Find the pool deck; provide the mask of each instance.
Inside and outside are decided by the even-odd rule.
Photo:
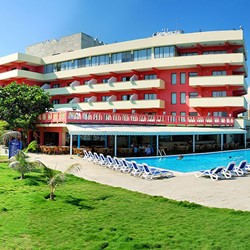
[[[85,160],[77,156],[70,157],[69,155],[50,155],[29,153],[29,156],[33,159],[38,159],[43,162],[46,166],[63,171],[69,166],[75,163],[79,163],[81,166],[81,171],[76,174],[78,176],[88,180],[116,187],[120,187],[129,190],[157,196],[161,196],[175,200],[192,202],[210,207],[224,208],[228,208],[245,211],[250,211],[250,175],[243,177],[237,177],[227,180],[213,181],[209,178],[196,178],[193,173],[181,173],[175,172],[175,177],[167,179],[151,180],[153,181],[146,180],[116,171],[104,167]]]

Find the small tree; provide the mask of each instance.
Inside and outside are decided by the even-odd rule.
[[[26,173],[30,172],[36,168],[37,164],[36,162],[32,162],[27,159],[28,157],[26,153],[30,150],[35,150],[37,147],[37,143],[36,141],[32,141],[28,146],[26,149],[18,151],[17,154],[9,159],[9,166],[20,173],[21,174],[20,179],[24,179]]]
[[[44,174],[46,178],[50,191],[50,200],[54,200],[55,198],[55,194],[56,188],[60,185],[65,182],[67,173],[68,174],[71,174],[75,172],[79,172],[80,170],[81,165],[77,163],[75,164],[70,165],[66,170],[62,172],[58,172],[57,170],[52,170],[54,169],[49,168],[40,161],[37,160],[36,163],[43,167]]]

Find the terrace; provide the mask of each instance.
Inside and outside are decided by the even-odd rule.
[[[83,124],[93,123],[98,124],[112,124],[135,125],[154,125],[177,126],[196,126],[219,127],[233,127],[235,118],[231,117],[193,116],[181,116],[159,115],[136,114],[120,113],[107,113],[95,112],[73,111],[62,111],[58,112],[48,112],[41,114],[38,118],[38,123],[43,124],[68,124],[72,123]]]

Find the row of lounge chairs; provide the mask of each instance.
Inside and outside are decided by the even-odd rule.
[[[209,177],[213,180],[225,179],[229,179],[233,177],[241,176],[245,176],[245,175],[250,173],[250,165],[247,165],[247,161],[246,160],[242,160],[237,166],[236,162],[233,161],[229,163],[226,167],[220,166],[213,169],[206,170],[202,170],[197,172],[195,172],[195,176],[198,177],[203,177],[201,176]]]
[[[140,177],[146,179],[151,180],[157,178],[162,178],[167,177],[165,178],[173,177],[173,173],[171,171],[159,169],[159,168],[150,167],[145,163],[139,164],[134,161],[127,161],[126,159],[122,158],[112,157],[108,154],[106,157],[102,154],[97,154],[96,152],[92,153],[93,152],[89,151],[84,150],[83,152],[84,154],[83,159],[108,168],[119,171],[123,173],[128,173],[131,175]]]

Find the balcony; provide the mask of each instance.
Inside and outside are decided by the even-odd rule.
[[[233,86],[237,86],[243,88],[246,92],[248,87],[243,75],[228,75],[226,76],[208,76],[194,77],[190,77],[189,80],[189,86],[194,87],[218,87]]]
[[[14,70],[9,71],[2,73],[0,73],[0,80],[20,79],[27,79],[39,81],[43,81],[44,75],[39,73],[24,70],[20,70],[16,69]]]
[[[242,96],[238,97],[234,96],[232,97],[210,97],[194,98],[190,98],[189,101],[189,106],[195,108],[201,107],[202,108],[212,108],[227,107],[234,108],[232,107],[245,108],[247,111],[247,104],[246,99]]]
[[[165,101],[163,100],[135,100],[129,101],[131,100],[127,101],[116,101],[96,102],[92,102],[74,103],[74,108],[81,110],[97,111],[114,110],[114,109],[118,110],[122,110],[143,109],[164,109],[165,107]],[[54,105],[55,110],[56,109],[61,109],[63,108],[68,109],[72,108],[72,104],[68,103],[66,104],[58,104]]]
[[[107,93],[112,91],[112,92],[116,91],[117,92],[125,92],[133,90],[131,89],[138,90],[145,90],[154,88],[157,89],[164,89],[165,87],[165,83],[163,80],[159,79],[156,79],[152,80],[139,80],[133,81],[119,82],[95,84],[82,85],[78,86],[71,87],[59,88],[46,89],[45,91],[49,93],[51,95],[49,96],[61,95],[80,94],[99,93]]]
[[[43,114],[39,116],[38,120],[38,124],[66,124],[70,123],[85,124],[120,124],[127,125],[131,124],[136,125],[149,125],[182,126],[207,126],[234,127],[234,118],[230,117],[218,117],[184,116],[178,116],[156,115],[135,114],[115,113],[103,113],[93,112],[71,111],[62,111],[60,112],[48,112]]]
[[[110,64],[88,67],[74,69],[50,73],[44,75],[44,81],[51,81],[57,79],[72,79],[72,77],[83,77],[91,75],[100,75],[105,74],[108,72],[114,72],[118,74],[128,72],[132,72],[132,69],[140,71],[144,71],[151,70],[154,68],[161,70],[165,69],[190,68],[196,68],[198,64],[205,67],[212,66],[224,66],[225,64],[236,65],[242,65],[244,69],[242,70],[247,71],[244,55],[243,53],[234,53],[230,54],[219,54],[203,55],[180,57],[160,58],[156,59],[137,61],[128,62],[124,63]]]

